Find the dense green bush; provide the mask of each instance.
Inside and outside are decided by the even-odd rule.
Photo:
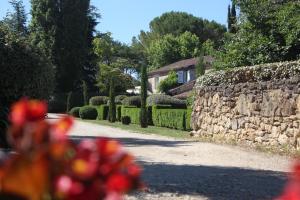
[[[93,96],[95,97],[91,97],[89,101],[89,104],[93,106],[98,106],[103,105],[108,103],[109,98],[106,96]]]
[[[188,108],[186,114],[186,130],[191,130],[191,121],[192,109],[190,108]]]
[[[79,113],[80,109],[80,107],[76,107],[72,108],[69,112],[70,115],[74,117],[79,118],[80,117]]]
[[[135,107],[131,106],[122,106],[122,111],[121,109],[122,117],[124,116],[128,116],[130,117],[131,123],[136,124],[140,124],[140,108]]]
[[[115,98],[115,103],[119,105],[121,105],[123,100],[128,97],[125,95],[117,95]]]
[[[161,92],[166,93],[171,89],[172,89],[180,85],[178,82],[178,77],[176,72],[174,71],[170,71],[167,78],[160,82],[159,87],[158,85],[158,90]]]
[[[50,61],[36,48],[32,46],[24,39],[11,37],[12,33],[7,30],[0,24],[0,86],[0,101],[5,105],[9,105],[13,102],[24,96],[37,99],[48,99],[54,88],[54,68]]]
[[[99,106],[95,106],[95,108],[97,109],[98,117],[97,115],[97,120],[107,120],[108,118],[109,106],[107,105],[101,105]]]
[[[121,115],[122,105],[117,105],[116,108],[116,119],[117,121],[121,121],[122,113]]]
[[[236,68],[208,73],[200,77],[197,81],[196,86],[216,86],[224,84],[230,85],[235,84],[248,82],[252,82],[267,81],[277,79],[287,79],[296,76],[300,76],[300,60],[296,61],[290,62],[285,62],[265,64],[248,67],[244,67]]]
[[[127,125],[129,125],[131,122],[131,120],[129,116],[122,116],[121,120],[122,124]]]
[[[122,105],[127,106],[133,106],[140,107],[141,105],[141,97],[139,96],[131,96],[133,97],[128,97],[124,99],[123,98]]]
[[[175,98],[168,95],[160,94],[156,94],[149,96],[147,99],[147,104],[148,106],[159,105],[172,105],[173,108],[186,108],[186,101],[178,99]]]
[[[161,127],[165,127],[182,130],[186,130],[186,113],[187,113],[186,109],[173,109],[168,106],[152,106],[152,116],[153,124],[156,126]]]
[[[80,118],[83,119],[95,120],[97,118],[98,114],[96,108],[92,106],[83,106],[85,107],[81,107],[79,113]]]

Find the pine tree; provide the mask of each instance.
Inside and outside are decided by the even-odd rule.
[[[140,123],[142,128],[147,128],[148,125],[147,120],[147,109],[146,105],[147,93],[147,82],[148,84],[147,72],[146,65],[144,65],[142,66],[141,75],[141,108],[140,119]]]
[[[115,77],[112,75],[110,79],[110,83],[109,98],[109,120],[112,124],[113,123],[116,121],[116,113],[115,96],[115,85],[114,81]]]
[[[10,13],[7,13],[7,15],[3,21],[9,28],[10,30],[20,36],[26,36],[28,31],[27,30],[26,23],[27,19],[24,5],[22,0],[12,0],[8,2],[13,6],[14,12]]]

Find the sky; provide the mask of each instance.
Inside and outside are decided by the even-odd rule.
[[[166,12],[173,11],[183,11],[205,19],[212,20],[225,25],[227,20],[227,8],[231,0],[91,0],[92,4],[98,8],[101,15],[100,23],[97,28],[98,31],[103,32],[111,32],[114,39],[127,44],[130,44],[132,37],[138,35],[141,30],[149,31],[149,22],[156,17]],[[0,19],[2,19],[11,8],[9,4],[9,0],[0,0]],[[30,0],[23,0],[27,14],[30,13]]]

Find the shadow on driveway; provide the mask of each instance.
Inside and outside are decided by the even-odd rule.
[[[142,163],[144,170],[143,179],[148,185],[151,193],[174,193],[184,195],[197,195],[204,196],[212,200],[260,200],[273,199],[280,194],[286,182],[286,178],[287,174],[285,173],[271,171],[255,170],[230,167],[201,166],[178,165],[155,163]]]
[[[176,140],[177,141],[159,140],[149,139],[131,138],[111,138],[120,141],[120,143],[124,145],[129,147],[142,146],[150,146],[148,145],[155,146],[172,147],[181,146],[190,146],[191,143],[193,143],[193,141]],[[95,137],[87,136],[89,137],[83,136],[71,136],[70,139],[76,143],[77,143],[84,139],[95,139],[99,137]]]

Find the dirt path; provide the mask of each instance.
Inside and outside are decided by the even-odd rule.
[[[280,192],[286,180],[286,172],[288,172],[291,162],[288,158],[251,151],[236,147],[206,143],[181,140],[154,135],[149,135],[134,133],[119,129],[78,121],[76,121],[75,125],[71,132],[71,137],[75,140],[80,140],[87,137],[92,138],[102,136],[119,139],[125,146],[127,150],[133,153],[144,167],[143,179],[147,184],[149,188],[149,192],[145,193],[138,193],[130,195],[127,199],[144,199],[187,200],[200,199],[223,200],[221,199],[236,200],[272,199]]]

